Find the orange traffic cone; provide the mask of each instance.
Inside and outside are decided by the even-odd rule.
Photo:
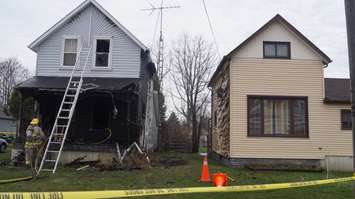
[[[202,172],[200,181],[205,182],[210,182],[211,180],[210,178],[208,165],[207,156],[205,156],[203,161]]]
[[[217,173],[213,174],[213,182],[214,186],[218,187],[227,186],[228,180],[228,176],[226,174],[222,173]]]

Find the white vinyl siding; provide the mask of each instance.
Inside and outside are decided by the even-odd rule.
[[[126,34],[114,24],[109,21],[99,10],[92,6],[89,6],[69,22],[54,33],[41,43],[37,52],[37,61],[36,76],[69,76],[71,71],[70,68],[62,67],[63,51],[63,38],[67,35],[76,35],[80,36],[79,43],[83,46],[90,46],[87,44],[93,44],[96,37],[107,37],[111,38],[112,49],[110,49],[111,57],[110,61],[111,61],[109,70],[100,70],[95,67],[93,63],[95,46],[94,46],[89,57],[87,69],[84,75],[88,77],[104,77],[127,78],[140,78],[141,54],[141,48]],[[84,65],[86,57],[86,53],[81,53],[80,58],[80,64]],[[91,29],[90,31],[90,17],[92,14]],[[83,49],[84,52],[88,52],[88,49]]]

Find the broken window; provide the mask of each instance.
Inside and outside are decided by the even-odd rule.
[[[78,39],[65,39],[64,44],[64,49],[63,62],[63,66],[74,66],[75,64],[77,55]]]
[[[96,47],[95,62],[95,66],[98,67],[108,67],[109,65],[110,44],[110,40],[108,39],[97,39],[96,42]]]

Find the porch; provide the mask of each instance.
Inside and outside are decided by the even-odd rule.
[[[146,95],[147,91],[144,86],[141,86],[141,80],[129,78],[84,78],[83,91],[80,93],[72,120],[64,146],[64,151],[92,153],[103,152],[114,152],[117,142],[121,148],[126,148],[134,142],[142,143],[144,126]],[[28,98],[33,98],[35,103],[33,110],[32,117],[38,117],[41,121],[40,126],[48,137],[50,135],[68,80],[66,77],[34,77],[29,80],[22,83],[15,88],[21,93],[21,102]],[[22,149],[25,139],[25,131],[31,117],[24,117],[24,109],[21,105],[20,110],[15,148]]]

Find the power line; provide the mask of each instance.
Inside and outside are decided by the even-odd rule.
[[[216,39],[212,24],[210,18],[210,16],[209,16],[205,1],[206,0],[202,0],[206,16],[208,20],[209,26],[214,42],[214,43],[216,47],[219,58],[220,59],[221,59],[221,55],[219,49]]]

